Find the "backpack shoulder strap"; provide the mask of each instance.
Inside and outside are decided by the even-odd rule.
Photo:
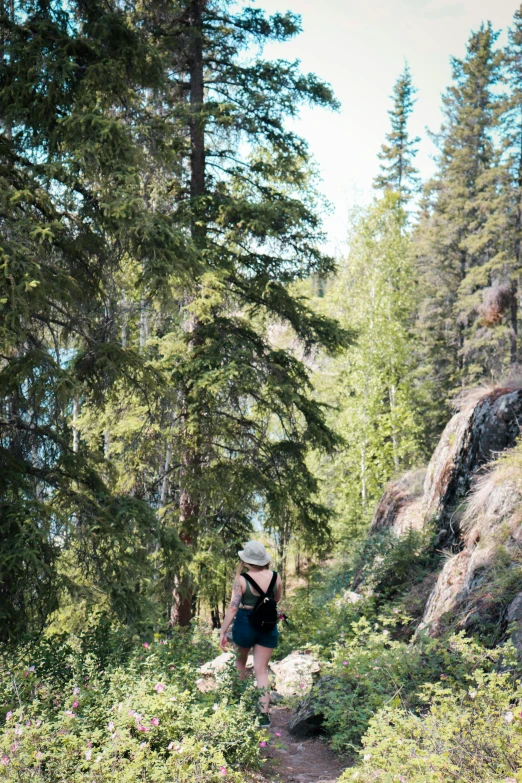
[[[260,597],[264,598],[266,595],[265,591],[263,591],[252,577],[248,574],[242,574],[242,575],[251,586],[252,586],[257,590],[260,595],[259,597]]]
[[[275,597],[275,587],[278,575],[276,571],[274,571],[272,577],[270,584],[267,591],[267,595],[273,591],[274,591],[274,599]]]

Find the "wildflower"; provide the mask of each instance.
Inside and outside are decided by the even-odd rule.
[[[73,709],[77,708],[79,705],[79,701],[77,700],[75,700],[72,705]]]
[[[172,750],[174,746],[174,741],[171,741],[167,747],[168,750]]]
[[[147,743],[146,742],[142,742],[141,744],[140,742],[140,748],[142,749],[146,747],[147,747]]]
[[[162,683],[158,682],[155,686],[155,688],[156,692],[161,693],[165,690],[165,685]]]
[[[32,673],[36,672],[35,671],[35,667],[34,665],[29,667],[28,666],[28,671]]]
[[[21,736],[23,733],[23,728],[19,726],[18,725],[15,729],[15,734],[19,736]]]
[[[91,748],[92,748],[92,743],[90,739],[87,742],[88,747]]]
[[[92,750],[90,747],[89,749],[85,751],[85,759],[89,761],[91,760],[92,756]]]
[[[349,664],[349,662],[347,661],[343,661],[342,664],[344,666],[348,666]]]
[[[505,783],[517,783],[516,779],[510,777],[505,779]]]
[[[142,716],[141,714],[137,712],[133,712],[133,714],[137,722],[139,722],[142,720]]]
[[[406,778],[404,776],[400,775],[399,774],[399,779],[400,783],[406,783]]]
[[[44,757],[44,754],[40,751],[36,751],[35,753],[35,757],[37,761],[41,761]]]
[[[157,717],[155,717],[151,720],[151,724],[154,726],[158,726],[160,721],[159,720]]]
[[[363,759],[365,761],[369,761],[372,757],[372,755],[370,754],[364,754]]]
[[[512,711],[507,711],[504,716],[504,720],[509,724],[513,721],[514,717],[514,715]]]
[[[11,746],[11,751],[14,752],[18,749],[19,745],[19,743],[18,742],[14,742]]]
[[[38,729],[41,725],[42,723],[42,720],[37,720],[35,724],[35,725]]]
[[[109,731],[113,731],[114,729],[114,722],[110,721],[107,726],[107,727]]]
[[[218,703],[214,703],[213,705],[213,709],[214,711],[218,709],[219,708],[219,704]]]
[[[142,725],[138,725],[137,728],[138,731],[149,732],[150,730],[150,728]]]
[[[5,717],[6,721],[6,722],[10,720],[12,716],[12,711],[8,711]]]
[[[80,692],[80,688],[77,686],[76,685],[73,689],[73,695],[78,695]]]
[[[477,692],[476,690],[470,690],[468,693],[469,697],[473,700],[476,698]]]
[[[70,717],[76,717],[75,713],[70,710],[66,710],[64,714]]]
[[[393,611],[394,614],[398,614],[398,611],[400,611],[396,608],[394,608]]]
[[[449,678],[448,677],[446,674],[441,674],[439,678],[444,680]]]
[[[266,747],[267,743],[266,741],[262,741],[260,742],[259,743],[259,747],[262,748]]]
[[[278,737],[282,736],[280,732],[275,732],[275,736],[279,736]]]
[[[149,643],[147,642],[146,641],[143,645],[145,649],[149,649],[150,647]]]
[[[224,766],[220,766],[219,770],[221,775],[226,776],[227,774],[227,768]]]
[[[176,667],[173,665],[172,665],[169,667],[171,671]]]
[[[3,755],[1,759],[1,763],[6,767],[9,762],[9,758],[7,755]]]

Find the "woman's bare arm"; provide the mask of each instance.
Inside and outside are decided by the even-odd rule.
[[[233,621],[242,600],[242,587],[241,578],[238,576],[234,583],[232,597],[220,630],[220,645],[223,650],[227,650],[227,640],[225,634]]]

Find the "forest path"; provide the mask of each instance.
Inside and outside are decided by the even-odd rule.
[[[348,764],[342,762],[336,754],[329,747],[325,739],[317,737],[297,741],[288,731],[288,721],[292,713],[288,708],[272,708],[271,716],[270,739],[263,751],[263,756],[266,760],[263,769],[263,778],[270,783],[334,783]]]

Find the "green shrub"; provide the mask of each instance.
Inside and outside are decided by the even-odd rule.
[[[363,617],[353,624],[349,634],[340,635],[332,651],[331,663],[323,668],[323,673],[333,675],[328,682],[328,692],[323,709],[325,731],[330,735],[333,747],[342,752],[349,752],[360,747],[361,739],[374,715],[387,704],[402,705],[406,710],[420,711],[424,706],[422,689],[425,684],[444,682],[447,687],[460,688],[478,665],[488,672],[497,665],[498,656],[462,634],[445,639],[418,638],[414,643],[406,643],[393,637],[394,624],[408,620],[392,610],[390,616],[380,616],[374,623]]]
[[[80,638],[44,640],[16,650],[14,655],[5,654],[0,672],[0,694],[4,723],[0,741],[0,781],[41,781],[47,783],[126,781],[146,780],[161,783],[197,781],[241,780],[238,770],[259,766],[259,742],[264,733],[257,727],[255,707],[258,698],[252,683],[240,684],[232,670],[217,692],[202,693],[196,688],[197,667],[217,653],[211,637],[198,631],[176,633],[172,640],[158,640],[133,644],[108,628],[105,635],[94,629]]]
[[[475,783],[519,783],[522,779],[522,686],[513,680],[512,672],[485,671],[481,668],[471,674],[465,687],[457,688],[442,683],[426,686],[421,691],[421,698],[427,707],[423,713],[415,714],[401,705],[388,704],[372,718],[363,742],[362,764],[355,769],[346,770],[340,780],[346,783],[354,781],[361,783]]]

